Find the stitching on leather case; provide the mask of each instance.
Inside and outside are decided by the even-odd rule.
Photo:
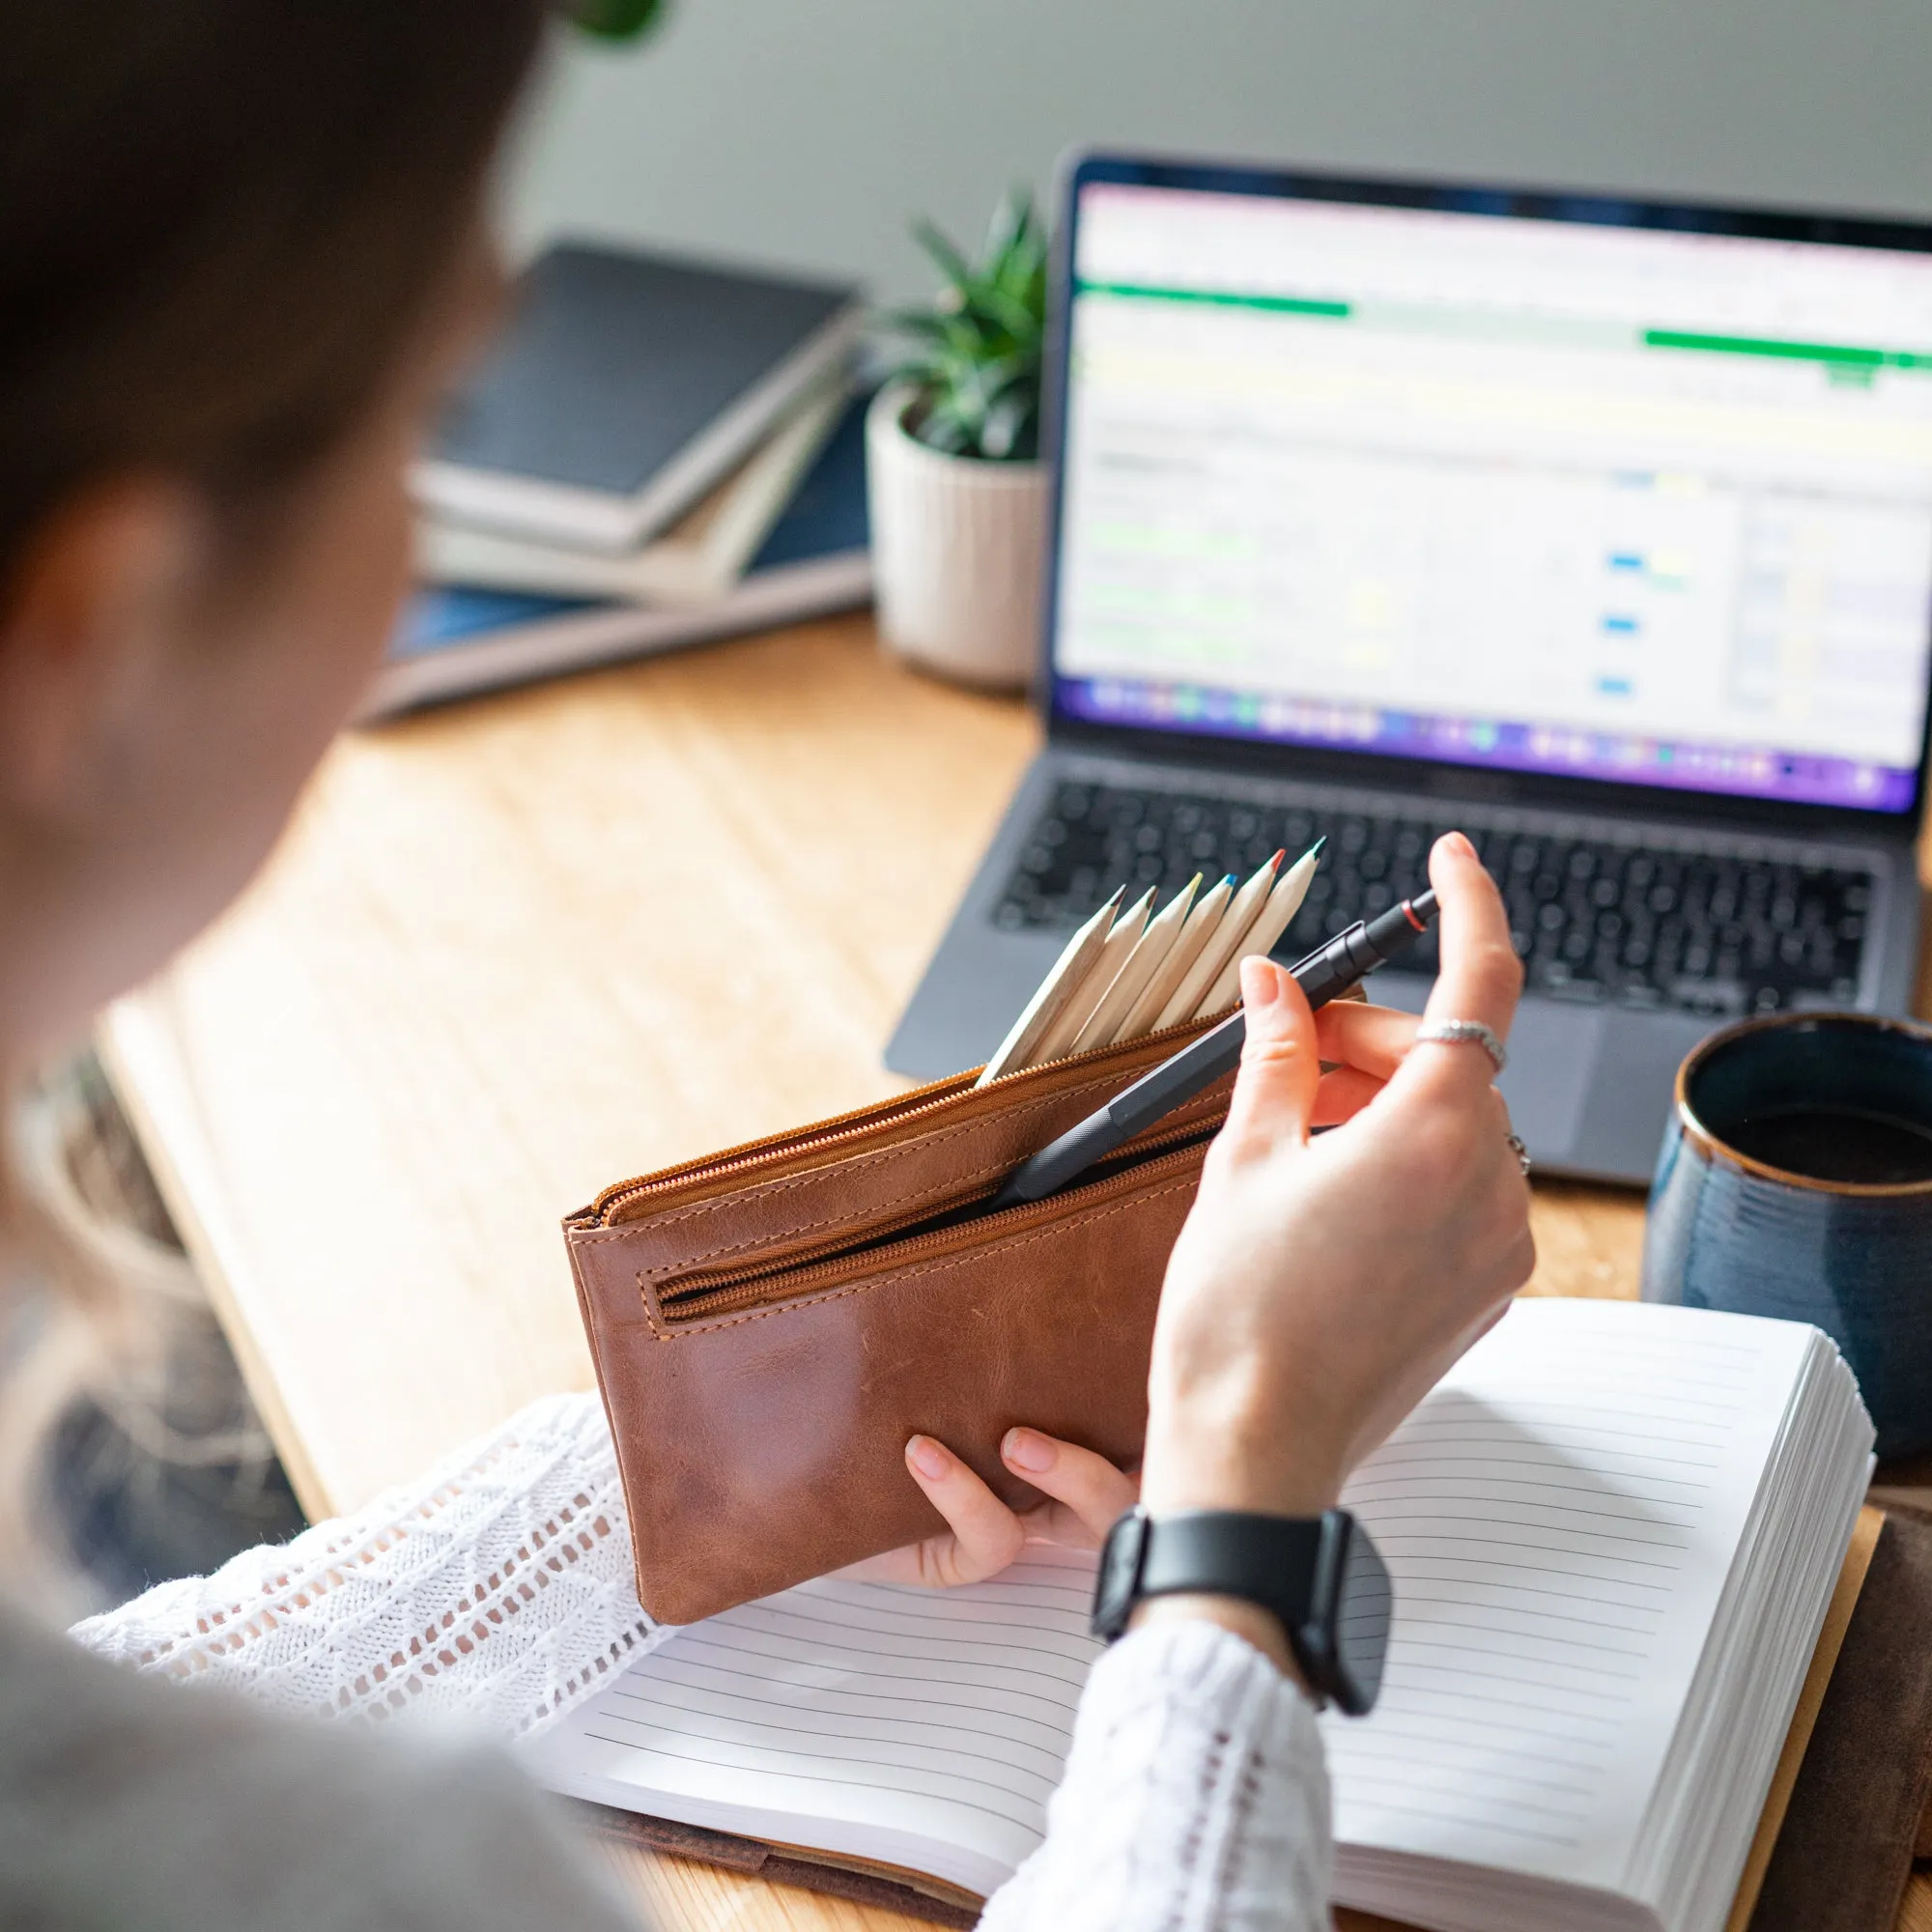
[[[982,1116],[946,1127],[928,1136],[834,1161],[764,1184],[757,1190],[762,1198],[770,1198],[819,1181],[836,1169],[845,1173],[874,1165],[907,1153],[908,1150],[935,1147],[960,1135],[983,1127],[1000,1116]],[[652,1226],[669,1229],[741,1204],[746,1197],[745,1189],[652,1218]],[[1109,1076],[1100,1076],[1020,1104],[1005,1117],[1017,1120],[1074,1094],[1087,1093],[1108,1084]],[[582,1245],[632,1238],[638,1222],[608,1233],[584,1237]],[[829,1221],[807,1226],[832,1225]]]
[[[987,1124],[985,1119],[957,1123],[924,1138],[835,1162],[768,1184],[757,1191],[763,1200],[822,1180],[835,1170],[843,1175],[904,1155],[911,1150],[924,1151]],[[641,1272],[640,1283],[661,1275],[686,1270],[716,1259],[770,1245],[774,1237],[767,1234],[683,1256]],[[801,1236],[853,1220],[883,1214],[933,1191],[923,1186],[868,1208],[796,1225],[790,1234]],[[651,1226],[662,1231],[743,1205],[747,1195],[741,1190],[652,1220]],[[1016,1107],[1006,1118],[1015,1120],[1109,1084],[1115,1075],[1086,1081]],[[573,1245],[585,1246],[635,1239],[638,1222],[611,1232],[581,1236]],[[1010,1163],[1002,1161],[958,1177],[961,1181],[977,1180],[1003,1171]]]
[[[771,1243],[771,1236],[752,1238],[640,1271],[639,1278],[640,1286],[659,1277],[678,1273],[722,1257],[756,1249]],[[922,1187],[863,1210],[866,1218],[887,1215],[895,1208],[919,1201],[932,1191]],[[1007,1172],[1012,1163],[1002,1160],[955,1177],[955,1184],[964,1185]],[[799,1224],[791,1231],[794,1236],[809,1235],[854,1219],[851,1213]]]
[[[692,1336],[722,1331],[729,1327],[823,1305],[891,1284],[906,1282],[982,1259],[987,1250],[980,1248],[898,1270],[819,1295],[808,1295],[769,1308],[748,1312],[720,1321],[674,1328],[661,1326],[650,1306],[645,1278],[640,1274],[638,1281],[647,1324],[659,1342],[673,1342]],[[1199,1174],[1193,1174],[1144,1194],[1131,1194],[1096,1213],[1068,1220],[995,1245],[1004,1254],[1093,1225],[1129,1208],[1198,1185]]]
[[[639,1272],[639,1283],[693,1269],[703,1263],[770,1245],[772,1236],[760,1236],[687,1257]],[[932,1191],[928,1188],[919,1188],[865,1209],[864,1219],[887,1215],[896,1208],[922,1200]],[[955,1177],[955,1184],[965,1185],[1008,1172],[1011,1163],[1004,1159]],[[818,1221],[800,1223],[791,1231],[794,1236],[805,1236],[853,1220],[853,1214],[832,1216]]]

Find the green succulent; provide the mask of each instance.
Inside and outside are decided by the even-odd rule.
[[[909,433],[936,451],[996,461],[1025,461],[1037,455],[1049,244],[1029,190],[1016,189],[1005,198],[994,215],[980,261],[975,265],[929,220],[915,223],[913,233],[946,280],[931,308],[899,311],[887,318],[887,328],[906,343],[888,370],[888,380],[908,384],[917,392],[904,419]]]
[[[664,0],[573,0],[568,11],[577,25],[594,37],[614,41],[640,38],[656,28],[666,11]]]

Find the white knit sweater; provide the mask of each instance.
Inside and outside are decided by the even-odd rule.
[[[544,1399],[414,1484],[388,1492],[353,1516],[315,1526],[287,1545],[247,1550],[211,1577],[164,1584],[71,1632],[83,1647],[150,1675],[228,1688],[282,1712],[392,1723],[454,1714],[507,1742],[533,1735],[663,1638],[635,1598],[626,1516],[608,1427],[593,1396]],[[987,1907],[987,1932],[1312,1932],[1328,1924],[1329,1804],[1319,1732],[1308,1702],[1249,1646],[1211,1626],[1165,1625],[1130,1636],[1099,1660],[1085,1690],[1065,1779],[1050,1805],[1047,1841]]]

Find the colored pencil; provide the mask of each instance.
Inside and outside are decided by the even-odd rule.
[[[1280,877],[1211,990],[1197,1009],[1197,1017],[1208,1017],[1233,1008],[1240,998],[1239,967],[1244,957],[1270,952],[1298,912],[1316,872],[1325,838],[1319,840]]]
[[[1159,1024],[1172,1025],[1196,1016],[1203,1000],[1221,978],[1228,960],[1233,957],[1271,892],[1284,853],[1278,851],[1236,891],[1225,911],[1221,923],[1170,1000]]]
[[[1234,890],[1234,878],[1231,873],[1196,899],[1170,950],[1130,1010],[1116,1037],[1122,1041],[1156,1032],[1158,1019],[1218,926]]]
[[[1134,950],[1073,1044],[1076,1053],[1108,1045],[1122,1037],[1122,1024],[1170,952],[1184,923],[1202,881],[1198,872],[1149,923]]]
[[[1062,1058],[1070,1051],[1083,1029],[1143,936],[1154,895],[1151,888],[1140,898],[1117,916],[1101,949],[1061,1014],[1030,1056],[1028,1065],[1037,1065]]]
[[[1066,1008],[1105,942],[1125,890],[1122,887],[1071,936],[1060,956],[975,1083],[982,1088],[1004,1074],[1027,1065],[1035,1048]]]

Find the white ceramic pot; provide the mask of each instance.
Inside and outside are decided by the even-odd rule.
[[[996,462],[939,453],[918,442],[901,424],[914,393],[901,385],[883,390],[870,407],[867,425],[868,498],[879,633],[888,648],[921,666],[964,682],[990,688],[1024,687],[1034,676],[1038,653],[1040,586],[1047,509],[1046,472],[1039,462]]]

